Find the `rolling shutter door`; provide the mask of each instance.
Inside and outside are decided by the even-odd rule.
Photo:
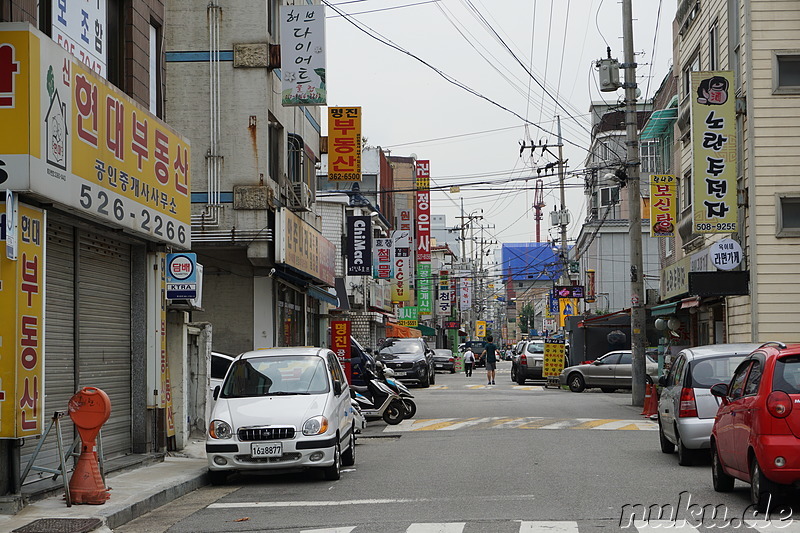
[[[104,234],[81,231],[79,241],[78,319],[80,340],[79,385],[98,387],[107,393],[111,402],[111,416],[102,429],[103,448],[106,459],[131,452],[131,251],[130,246]]]
[[[48,426],[54,411],[67,411],[68,400],[75,394],[74,333],[73,325],[74,305],[74,247],[73,226],[58,221],[48,213],[47,228],[46,263],[45,357],[45,375],[44,430]],[[36,460],[36,466],[58,468],[59,462],[55,428],[47,438]],[[27,438],[21,452],[21,468],[25,467],[40,440]],[[66,417],[61,420],[62,437],[66,448],[71,444],[75,436],[70,418]],[[28,482],[51,476],[51,474],[33,472],[26,478]],[[66,466],[71,469],[71,462]]]

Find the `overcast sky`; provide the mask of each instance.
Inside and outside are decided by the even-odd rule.
[[[624,93],[600,93],[594,61],[606,56],[606,46],[622,62],[622,5],[615,0],[326,0],[328,106],[362,106],[362,133],[371,145],[389,149],[393,155],[412,155],[431,161],[431,187],[461,185],[461,193],[433,192],[432,213],[446,215],[449,227],[458,225],[462,198],[466,215],[482,208],[487,238],[503,243],[536,241],[533,194],[538,168],[556,160],[550,155],[520,156],[520,142],[557,144],[555,116],[560,114],[568,172],[582,169],[589,143],[589,105],[592,100],[621,101]],[[676,0],[633,0],[637,79],[643,98],[652,96],[671,67],[671,30]],[[567,175],[567,206],[572,215],[569,237],[574,238],[585,215],[583,180]],[[542,240],[557,236],[557,230],[550,228],[549,213],[559,201],[557,176],[541,176],[544,183],[545,216],[541,228]],[[397,47],[387,46],[367,32]],[[323,133],[327,134],[326,115],[323,119]],[[437,70],[460,86],[448,82]]]

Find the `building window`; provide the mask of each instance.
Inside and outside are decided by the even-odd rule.
[[[288,151],[288,159],[287,163],[288,169],[288,178],[291,183],[295,183],[303,181],[303,166],[304,144],[301,137],[290,133],[287,137]]]
[[[619,201],[619,187],[605,187],[600,189],[600,198],[601,206],[616,205]]]
[[[284,130],[278,121],[270,113],[269,120],[269,151],[268,155],[269,167],[269,177],[276,182],[281,183],[281,159]]]
[[[674,254],[675,250],[674,239],[676,237],[666,237],[663,239],[664,245],[664,253],[665,257],[670,257]]]
[[[691,209],[692,203],[692,179],[691,172],[687,172],[683,177],[678,184],[679,188],[680,202],[680,212],[683,213]]]
[[[162,28],[151,23],[149,27],[149,109],[152,114],[163,119],[162,90],[161,56],[162,52]]]
[[[709,70],[713,71],[717,70],[719,65],[718,52],[718,21],[715,20],[711,26],[709,32]]]
[[[696,52],[693,57],[684,67],[682,73],[682,86],[683,92],[682,97],[687,98],[691,92],[691,72],[696,71],[700,71],[700,59],[699,52]]]
[[[775,53],[773,61],[773,93],[778,94],[800,94],[800,52],[792,53]]]
[[[660,156],[659,148],[659,144],[655,139],[650,141],[645,141],[640,144],[640,159],[642,172],[647,173],[655,173],[659,172],[659,154]]]
[[[777,218],[776,225],[776,237],[800,237],[800,193],[794,193],[794,195],[782,194],[776,195],[778,205],[776,211]]]

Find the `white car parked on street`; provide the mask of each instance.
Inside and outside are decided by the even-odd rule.
[[[212,484],[224,484],[228,474],[239,471],[282,471],[312,468],[319,469],[327,480],[339,480],[341,467],[355,464],[355,437],[356,421],[348,384],[337,356],[330,349],[307,347],[264,349],[243,353],[232,364],[221,388],[217,393],[206,442],[209,473]]]

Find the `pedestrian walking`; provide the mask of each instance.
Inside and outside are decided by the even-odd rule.
[[[493,338],[490,334],[487,338],[487,343],[484,350],[481,355],[481,357],[485,357],[488,385],[495,385],[495,375],[497,359],[497,348],[495,344],[493,344]]]
[[[469,346],[464,353],[464,365],[466,377],[471,377],[474,364],[475,360],[474,354]]]

